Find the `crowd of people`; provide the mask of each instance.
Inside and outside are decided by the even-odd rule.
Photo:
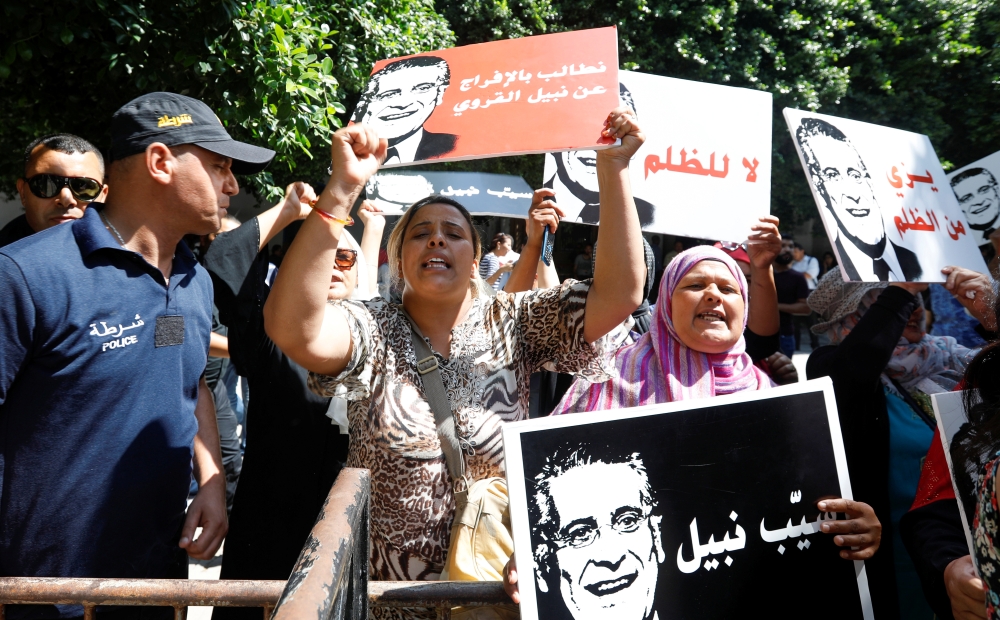
[[[343,466],[372,472],[370,578],[377,580],[436,580],[444,570],[456,507],[455,484],[436,416],[441,399],[448,404],[467,482],[503,477],[502,425],[531,417],[630,407],[766,389],[801,380],[791,360],[806,329],[812,348],[805,374],[833,379],[854,498],[826,500],[820,509],[845,515],[822,524],[846,560],[865,560],[877,618],[917,617],[925,604],[940,618],[997,618],[996,479],[1000,441],[1000,388],[992,382],[997,325],[991,276],[949,266],[935,315],[954,307],[978,321],[976,346],[928,332],[929,296],[926,283],[845,283],[831,253],[818,260],[780,233],[777,217],[762,217],[742,243],[661,247],[661,237],[646,243],[629,186],[629,163],[645,138],[633,113],[623,106],[608,113],[602,133],[619,145],[597,152],[601,225],[565,280],[541,258],[544,231],[557,232],[562,214],[549,188],[535,191],[520,254],[503,232],[484,248],[467,208],[449,197],[429,196],[408,207],[384,240],[386,218],[360,194],[393,145],[361,123],[333,134],[331,178],[319,192],[303,181],[290,184],[279,204],[242,223],[226,214],[240,175],[262,171],[275,153],[233,140],[204,102],[172,93],[151,93],[126,104],[112,117],[110,158],[84,139],[61,133],[29,143],[17,189],[25,211],[0,232],[0,576],[186,578],[188,558],[211,559],[226,539],[223,579],[287,579],[330,488]],[[958,444],[965,497],[955,496],[928,397],[965,387],[970,422]],[[81,606],[8,606],[7,619],[81,617]],[[514,602],[523,583],[512,556],[500,572]],[[98,610],[109,617],[168,617],[173,609]],[[969,554],[959,509],[973,516],[978,563]],[[378,609],[373,618],[423,618],[421,610]],[[271,240],[293,223],[300,225],[293,242],[275,250]],[[260,610],[217,607],[219,618],[251,617]],[[235,376],[248,383],[252,399],[234,399]],[[352,212],[365,224],[360,242],[351,236]],[[443,395],[430,396],[430,372],[439,376]]]

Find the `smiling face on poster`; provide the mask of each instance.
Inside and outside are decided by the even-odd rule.
[[[842,560],[830,536],[821,532],[821,524],[838,516],[819,512],[817,500],[852,495],[831,381],[823,379],[769,390],[628,409],[565,415],[508,424],[502,430],[523,620],[636,620],[740,617],[749,609],[767,609],[770,618],[798,618],[822,601],[824,617],[870,620],[873,613],[864,563]]]
[[[784,114],[828,235],[834,248],[844,279],[850,281],[897,281],[942,282],[946,279],[940,270],[949,265],[965,267],[985,274],[987,268],[970,233],[971,228],[952,192],[947,191],[946,178],[929,139],[923,135],[871,124],[785,108]]]
[[[389,148],[384,169],[428,160],[451,161],[579,148],[604,148],[616,142],[601,136],[604,119],[617,105],[617,30],[612,27],[502,40],[377,62],[352,117],[352,123],[363,123],[376,129],[381,137],[387,139]]]
[[[645,231],[742,242],[757,219],[770,211],[771,94],[767,93],[620,70],[618,91],[621,103],[634,110],[647,138],[630,169],[632,188],[641,225]],[[570,221],[598,224],[599,206],[595,151],[573,151],[545,155],[544,184],[557,192],[556,200]]]
[[[971,235],[979,246],[990,246],[989,235],[1000,227],[1000,187],[997,182],[1000,177],[1000,151],[954,171],[948,177],[952,189],[967,219]]]

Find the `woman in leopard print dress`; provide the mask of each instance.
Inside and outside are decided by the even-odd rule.
[[[452,200],[435,196],[412,205],[397,224],[389,240],[389,265],[404,289],[402,306],[381,299],[326,305],[325,298],[342,224],[362,187],[385,157],[386,145],[372,129],[357,125],[337,131],[332,144],[333,176],[288,251],[265,308],[266,332],[288,356],[311,371],[310,386],[316,393],[349,399],[350,448],[347,466],[371,469],[371,580],[437,580],[445,562],[454,510],[452,487],[431,412],[417,370],[404,308],[426,337],[437,358],[466,457],[467,475],[474,479],[503,475],[502,423],[528,418],[529,375],[543,366],[601,382],[609,378],[611,335],[641,302],[644,266],[639,222],[629,188],[628,163],[644,139],[629,110],[621,107],[607,116],[604,137],[621,139],[621,145],[598,152],[598,173],[602,190],[600,246],[617,250],[599,255],[592,283],[569,281],[554,289],[516,294],[486,294],[477,277],[481,246],[467,210]],[[558,227],[558,211],[536,199],[528,218],[528,243],[511,280],[531,279],[539,259],[544,226]],[[380,609],[373,618],[433,618],[429,611]]]

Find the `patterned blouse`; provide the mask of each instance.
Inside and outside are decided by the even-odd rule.
[[[337,302],[347,311],[353,343],[352,356],[347,368],[337,377],[310,374],[309,387],[319,395],[344,397],[349,401],[350,446],[347,466],[372,470],[370,577],[374,580],[438,580],[446,559],[454,510],[453,492],[430,407],[424,396],[412,348],[409,325],[398,306],[378,298],[364,302]],[[457,425],[459,439],[466,452],[466,472],[475,480],[504,475],[501,425],[528,418],[529,376],[540,367],[575,374],[596,382],[608,380],[613,368],[609,357],[627,331],[619,329],[590,345],[583,339],[584,309],[590,282],[566,281],[559,287],[537,291],[475,298],[465,321],[453,329],[450,360],[435,352]],[[434,618],[415,610],[373,609],[372,618]]]
[[[986,465],[980,478],[979,499],[975,518],[973,523],[974,543],[976,554],[976,564],[986,589],[986,597],[987,619],[992,620],[1000,620],[1000,575],[997,570],[1000,565],[1000,556],[996,544],[998,537],[998,500],[996,492],[996,477],[1000,462],[1000,458],[995,458]]]

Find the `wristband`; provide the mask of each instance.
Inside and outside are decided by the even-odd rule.
[[[355,222],[352,217],[349,216],[345,219],[336,218],[331,214],[321,209],[317,208],[315,204],[310,204],[312,209],[323,218],[333,223],[339,224],[343,226],[353,226]]]

